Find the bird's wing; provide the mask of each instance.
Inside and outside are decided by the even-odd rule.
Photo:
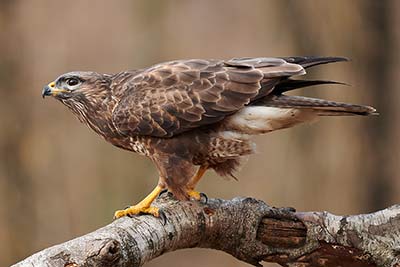
[[[269,94],[273,89],[276,83],[284,77],[306,73],[301,65],[286,62],[283,58],[239,58],[227,61],[209,60],[185,60],[162,63],[132,75],[127,74],[115,79],[114,86],[120,99],[113,112],[112,118],[115,126],[123,135],[142,135],[158,137],[169,137],[199,127],[217,122],[241,109],[249,103]]]

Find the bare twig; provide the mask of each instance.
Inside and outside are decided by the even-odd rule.
[[[349,216],[336,216],[326,212],[297,212],[289,208],[271,208],[261,201],[250,198],[237,198],[230,200],[211,199],[207,204],[192,202],[178,202],[165,195],[154,203],[164,210],[168,219],[164,226],[160,219],[145,215],[132,218],[121,218],[104,227],[86,235],[41,251],[14,265],[19,267],[26,266],[60,266],[64,267],[85,266],[139,266],[169,251],[194,247],[210,248],[224,251],[243,261],[260,267],[261,260],[275,262],[286,266],[400,266],[400,205],[394,206],[372,214]]]

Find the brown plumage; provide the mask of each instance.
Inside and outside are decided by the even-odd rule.
[[[89,72],[72,72],[63,75],[43,89],[43,96],[52,95],[71,109],[79,119],[115,146],[147,156],[154,162],[159,171],[160,178],[157,193],[165,187],[179,199],[198,198],[198,194],[193,188],[205,170],[211,168],[221,175],[231,175],[238,166],[242,157],[253,153],[254,145],[250,139],[251,135],[260,134],[289,127],[326,115],[366,115],[375,114],[375,109],[371,107],[295,96],[286,96],[284,92],[302,87],[337,82],[316,80],[296,80],[291,77],[305,74],[305,69],[316,65],[347,60],[339,57],[292,57],[288,58],[242,58],[227,60],[179,60],[158,64],[146,69],[122,72],[112,75]],[[120,211],[116,216],[145,212],[159,215],[150,204],[156,194],[152,194],[148,201],[124,211]],[[199,173],[195,176],[195,166],[201,166]]]

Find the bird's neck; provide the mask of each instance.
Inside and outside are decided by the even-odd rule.
[[[112,115],[112,108],[116,103],[110,94],[102,99],[97,99],[84,96],[77,98],[73,98],[61,100],[75,115],[79,120],[93,130],[98,134],[105,138],[107,136],[114,135],[118,134],[113,124],[111,119]]]

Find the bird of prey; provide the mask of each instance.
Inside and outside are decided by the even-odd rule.
[[[264,134],[272,131],[291,127],[301,123],[311,121],[320,116],[365,115],[377,114],[373,107],[284,94],[285,92],[299,88],[322,84],[333,84],[338,83],[333,81],[296,79],[295,76],[305,75],[307,69],[318,65],[347,60],[340,57],[297,57],[263,58],[236,58],[228,60],[205,60],[201,59],[179,60],[157,64],[148,68],[121,72],[116,74],[103,74],[85,71],[79,71],[63,74],[43,88],[42,96],[52,96],[68,107],[79,119],[107,141],[116,146],[146,156],[152,160],[159,172],[158,184],[152,192],[138,204],[115,212],[115,218],[145,213],[159,217],[164,215],[157,207],[151,205],[154,199],[163,191],[167,189],[179,200],[200,200],[202,195],[194,188],[207,169],[212,169],[221,176],[231,176],[240,164],[242,157],[252,154],[256,148],[250,137],[254,135]]]

